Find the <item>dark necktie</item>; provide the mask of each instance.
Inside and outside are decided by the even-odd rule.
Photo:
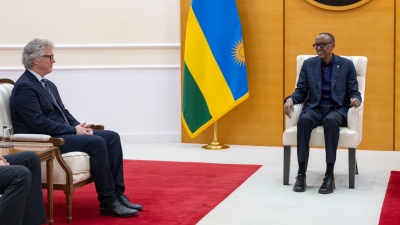
[[[48,80],[46,79],[41,79],[41,82],[43,82],[46,90],[47,90],[49,94],[52,98],[56,106],[61,112],[64,119],[64,121],[66,125],[70,125],[63,111],[59,105],[50,87],[47,83]]]

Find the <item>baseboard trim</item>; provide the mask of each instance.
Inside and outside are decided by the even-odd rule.
[[[125,143],[129,143],[150,142],[181,142],[181,133],[159,133],[147,134],[127,133],[120,133],[121,142]]]

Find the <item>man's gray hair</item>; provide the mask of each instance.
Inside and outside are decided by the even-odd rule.
[[[45,39],[41,39],[35,38],[27,44],[24,48],[22,56],[22,63],[25,67],[27,69],[32,69],[33,59],[35,59],[39,62],[43,57],[45,48],[48,47],[52,49],[54,48],[54,44],[50,41]]]

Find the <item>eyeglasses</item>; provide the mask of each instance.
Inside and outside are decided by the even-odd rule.
[[[327,45],[332,43],[334,42],[329,42],[325,43],[316,43],[312,45],[313,47],[313,48],[317,49],[319,47],[322,49],[323,48]]]
[[[50,59],[50,61],[52,61],[54,60],[54,54],[50,55],[44,55],[42,56]]]

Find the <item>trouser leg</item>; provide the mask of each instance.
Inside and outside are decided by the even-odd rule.
[[[41,224],[47,222],[44,206],[41,183],[41,170],[39,157],[34,152],[25,152],[19,153],[5,156],[5,157],[11,166],[8,166],[12,171],[5,172],[9,174],[0,174],[1,183],[3,186],[3,179],[12,178],[13,181],[9,183],[10,185],[4,191],[3,195],[0,199],[0,215],[4,212],[7,216],[7,218],[14,215],[18,216],[17,220],[21,220],[23,224]],[[8,170],[8,168],[1,167],[0,170]],[[4,188],[0,187],[0,193]],[[3,222],[3,221],[0,217],[0,221]],[[14,222],[9,224],[14,224]]]
[[[319,126],[321,122],[322,116],[318,110],[312,109],[310,109],[300,115],[299,120],[297,126],[297,150],[298,162],[303,163],[307,162],[308,156],[308,152],[310,139],[312,130],[318,126]]]
[[[62,153],[65,153],[75,151],[79,151],[87,153],[90,157],[90,168],[100,203],[100,207],[105,208],[113,204],[117,197],[123,194],[124,188],[125,188],[123,178],[122,161],[123,155],[119,135],[112,131],[99,131],[95,130],[93,135],[62,135],[58,137],[64,138],[65,142],[60,149]]]
[[[114,181],[115,190],[116,198],[124,194],[125,189],[123,173],[123,155],[121,143],[119,134],[115,132],[107,130],[94,131],[94,134],[102,137],[105,141],[107,146],[107,150],[110,166],[111,171]]]
[[[338,144],[340,132],[340,126],[344,125],[345,121],[345,119],[343,115],[335,111],[330,111],[325,117],[322,121],[322,124],[324,128],[325,145],[326,153],[326,162],[329,163],[335,163]]]

